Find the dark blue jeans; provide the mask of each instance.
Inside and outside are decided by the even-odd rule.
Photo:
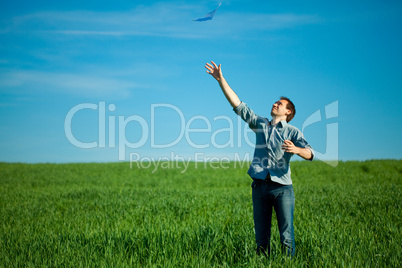
[[[262,250],[269,254],[270,254],[271,221],[272,215],[272,208],[274,208],[277,217],[280,239],[284,253],[291,256],[295,255],[295,246],[294,235],[293,218],[295,201],[295,197],[292,185],[282,185],[266,180],[254,179],[252,185],[252,196],[256,241],[258,250]]]

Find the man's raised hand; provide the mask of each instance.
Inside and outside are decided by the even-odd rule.
[[[212,65],[208,63],[206,63],[205,67],[207,70],[206,72],[212,75],[218,82],[226,98],[230,104],[233,108],[237,107],[241,102],[235,92],[231,89],[229,85],[225,79],[222,74],[221,67],[221,65],[217,66],[213,61],[211,61]]]
[[[218,67],[213,61],[211,61],[212,65],[208,63],[206,63],[205,67],[207,70],[206,72],[210,74],[218,81],[220,81],[222,78],[221,64],[220,63]]]

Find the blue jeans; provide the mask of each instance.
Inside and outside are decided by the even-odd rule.
[[[254,179],[252,186],[252,196],[256,241],[258,250],[262,250],[269,254],[270,254],[271,221],[272,215],[272,208],[274,208],[277,217],[280,239],[284,253],[291,256],[295,255],[295,246],[293,220],[295,197],[292,185],[282,185],[266,180]]]

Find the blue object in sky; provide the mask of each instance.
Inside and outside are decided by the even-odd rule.
[[[215,14],[217,10],[221,5],[221,2],[218,7],[214,10],[208,13],[205,17],[196,19],[197,20],[193,20],[193,21],[197,21],[201,22],[203,21],[212,20],[212,19]]]

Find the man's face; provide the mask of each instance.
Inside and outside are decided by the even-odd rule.
[[[288,109],[286,107],[288,103],[288,101],[284,100],[279,100],[273,104],[271,111],[271,116],[281,117],[284,116],[286,117],[287,115],[291,113],[292,112]]]

